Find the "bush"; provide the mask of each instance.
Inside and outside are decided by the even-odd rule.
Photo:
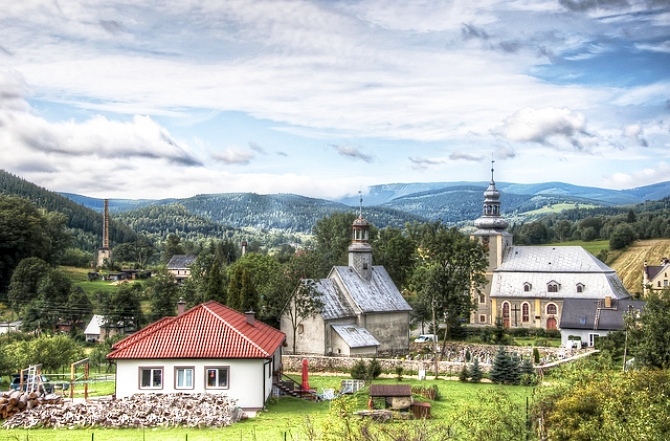
[[[403,377],[404,369],[402,365],[398,365],[395,369],[397,382],[398,381],[402,381],[403,379]]]
[[[357,360],[351,370],[351,377],[354,379],[362,380],[366,379],[367,370],[366,367],[366,362],[361,359]]]
[[[375,358],[374,358],[368,363],[367,368],[367,373],[368,379],[373,379],[378,377],[382,372],[382,367],[380,362]]]
[[[483,373],[479,364],[479,360],[476,356],[474,360],[474,361],[469,373],[470,377],[470,381],[473,383],[478,383],[482,380],[483,376]]]
[[[467,365],[465,364],[464,364],[459,374],[459,381],[463,382],[467,382],[469,378],[469,374]]]

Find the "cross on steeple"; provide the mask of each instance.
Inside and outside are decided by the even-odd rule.
[[[358,191],[359,195],[359,217],[362,218],[362,202],[363,204],[362,191],[360,190]]]

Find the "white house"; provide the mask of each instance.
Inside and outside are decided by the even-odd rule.
[[[285,338],[284,333],[256,320],[252,312],[244,314],[211,300],[199,305],[175,317],[165,317],[115,344],[107,358],[117,363],[116,394],[118,398],[127,397],[137,393],[204,393],[223,394],[237,401],[237,405],[246,410],[257,410],[263,408],[272,391],[274,373],[281,370],[281,351]]]
[[[167,271],[174,276],[176,283],[183,283],[184,280],[189,278],[191,274],[190,266],[194,263],[198,256],[192,255],[180,255],[173,255],[167,265]]]

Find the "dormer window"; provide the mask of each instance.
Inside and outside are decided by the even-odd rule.
[[[552,281],[547,284],[547,291],[551,293],[556,293],[559,291],[559,287],[560,285],[556,282]]]
[[[585,288],[585,285],[581,283],[578,283],[576,286],[576,292],[579,293],[583,293]]]
[[[531,284],[527,282],[523,285],[524,292],[530,292],[532,289],[532,284]]]

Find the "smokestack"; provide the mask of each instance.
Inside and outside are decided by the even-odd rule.
[[[103,225],[103,245],[102,243],[103,248],[109,248],[109,218],[108,199],[104,199]]]
[[[183,297],[180,297],[178,302],[177,303],[177,316],[181,316],[185,311],[186,302],[184,301]]]
[[[247,324],[254,326],[255,324],[255,312],[252,310],[245,312],[246,320]]]

